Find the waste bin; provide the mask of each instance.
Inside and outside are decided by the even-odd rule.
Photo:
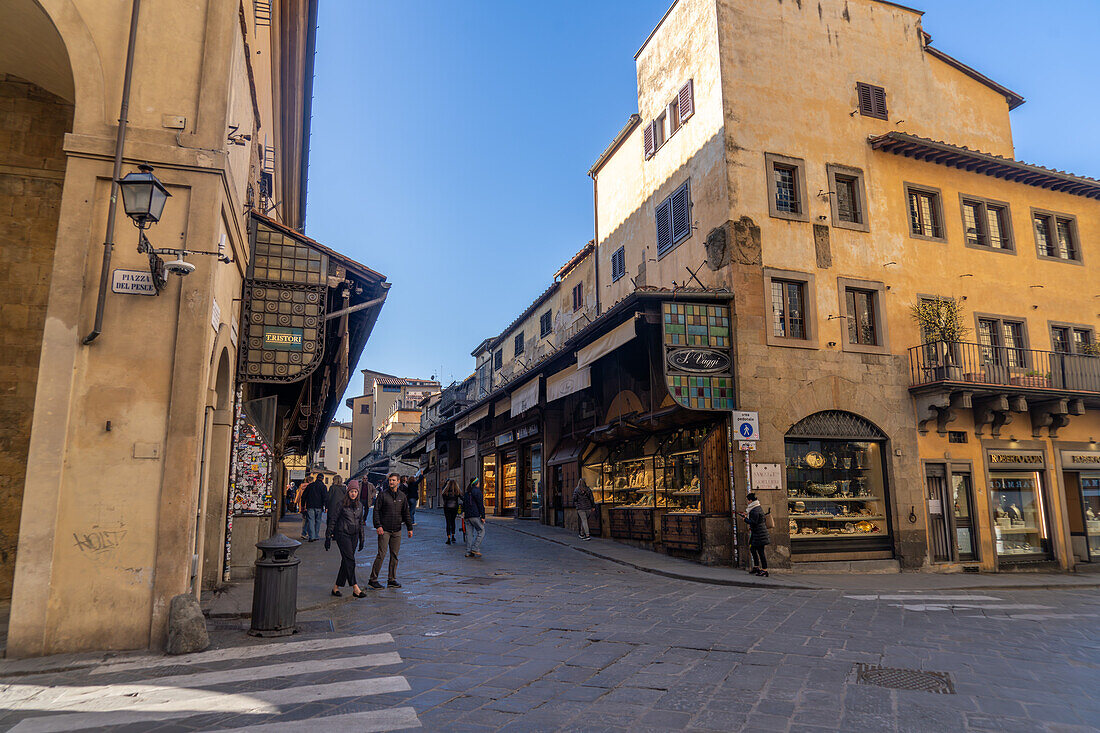
[[[250,635],[265,637],[283,636],[295,633],[298,566],[301,560],[294,555],[301,543],[282,534],[277,535],[255,544],[263,555],[256,561]]]

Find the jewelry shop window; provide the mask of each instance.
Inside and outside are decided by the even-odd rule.
[[[788,431],[785,442],[789,524],[792,553],[887,549],[891,548],[888,491],[884,461],[886,436],[870,422],[854,414],[841,411],[824,411],[805,418]]]

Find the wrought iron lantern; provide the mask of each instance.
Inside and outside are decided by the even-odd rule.
[[[139,229],[144,230],[149,224],[158,222],[162,214],[167,199],[171,194],[152,172],[153,168],[146,164],[138,165],[138,173],[131,172],[117,182],[121,190],[125,212]]]

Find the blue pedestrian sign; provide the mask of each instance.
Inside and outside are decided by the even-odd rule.
[[[746,440],[755,441],[759,440],[759,420],[757,412],[752,412],[742,411],[734,413],[734,428],[742,440]]]

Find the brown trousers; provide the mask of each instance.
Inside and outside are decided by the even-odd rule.
[[[401,543],[400,530],[396,532],[385,532],[378,536],[378,552],[374,561],[370,577],[370,581],[377,581],[388,548],[389,556],[388,581],[392,582],[396,580],[396,573],[398,562],[398,556]]]

